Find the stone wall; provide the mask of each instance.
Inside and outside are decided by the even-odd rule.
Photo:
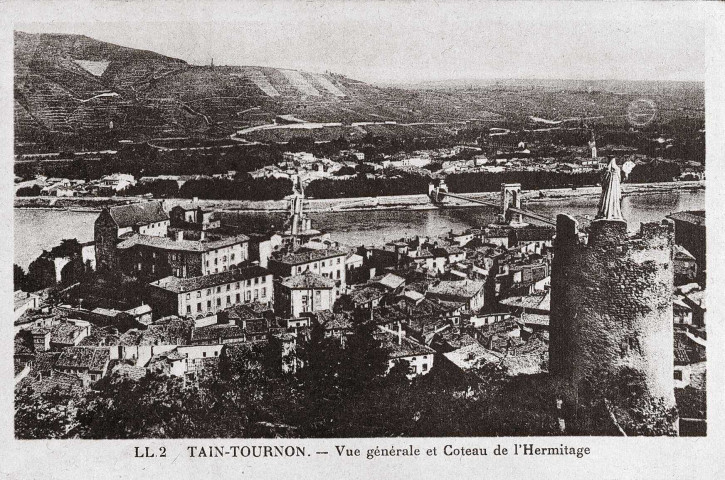
[[[646,389],[654,396],[661,397],[674,406],[673,381],[673,321],[672,304],[673,264],[672,260],[673,232],[671,224],[643,224],[638,235],[628,236],[626,222],[607,220],[594,221],[590,228],[588,244],[579,240],[576,221],[566,215],[558,215],[552,268],[550,369],[552,373],[570,381],[575,389],[600,369],[616,374],[623,367],[629,367],[643,374]]]

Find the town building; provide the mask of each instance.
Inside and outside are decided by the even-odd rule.
[[[183,278],[172,276],[165,277],[150,284],[149,303],[152,307],[155,315],[200,316],[208,316],[235,305],[254,302],[269,303],[274,299],[272,276],[268,270],[258,266],[250,266],[202,276]]]
[[[402,361],[407,362],[409,370],[407,376],[410,379],[428,374],[433,367],[435,354],[435,350],[425,345],[419,343],[409,338],[400,329],[397,333],[384,329],[387,334],[382,337],[382,346],[388,353],[388,372],[397,364]]]
[[[482,281],[470,280],[450,281],[444,280],[436,285],[429,288],[426,294],[430,299],[452,302],[456,302],[463,303],[469,312],[478,312],[484,305],[484,291],[485,283]]]
[[[95,221],[94,230],[94,236],[96,255],[96,265],[99,270],[117,269],[116,246],[121,236],[128,233],[134,233],[146,236],[166,237],[170,221],[168,215],[164,210],[161,202],[148,202],[104,208]]]
[[[71,347],[63,350],[55,364],[54,369],[60,372],[86,377],[91,381],[96,381],[101,379],[106,373],[110,360],[109,349],[102,347]]]
[[[249,256],[249,237],[243,234],[229,235],[203,234],[202,239],[196,240],[184,239],[180,232],[176,232],[181,235],[177,239],[139,234],[133,234],[124,239],[116,246],[118,263],[118,268],[126,274],[144,278],[157,278],[169,275],[185,278],[224,272],[247,261]]]
[[[302,273],[279,280],[276,285],[275,298],[275,313],[280,316],[290,316],[297,317],[304,313],[326,310],[331,310],[336,299],[335,288],[336,282],[332,279],[307,270]]]
[[[345,252],[333,249],[327,249],[319,250],[315,249],[305,250],[302,249],[296,252],[269,259],[269,269],[275,276],[284,278],[301,274],[307,271],[335,281],[336,297],[344,290],[346,284],[346,261],[347,253]]]

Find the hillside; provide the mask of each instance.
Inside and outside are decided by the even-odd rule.
[[[93,149],[118,145],[119,140],[143,141],[161,137],[226,138],[241,130],[252,131],[243,139],[262,142],[287,141],[292,137],[304,136],[323,141],[344,136],[350,139],[369,134],[388,137],[431,137],[451,134],[465,121],[509,121],[518,126],[531,123],[531,116],[550,121],[584,117],[589,122],[610,124],[616,128],[627,127],[627,107],[642,97],[654,99],[659,122],[704,121],[704,85],[684,82],[637,82],[546,80],[465,80],[401,86],[376,86],[333,73],[320,74],[288,69],[250,66],[197,66],[153,52],[123,47],[74,34],[31,34],[15,32],[15,122],[16,144]],[[277,120],[283,123],[303,121],[334,125],[321,128],[294,128],[254,129],[261,125],[270,125]]]
[[[278,115],[289,115],[311,122],[375,122],[390,121],[413,122],[449,119],[447,112],[436,113],[420,110],[419,94],[388,88],[380,88],[336,74],[319,74],[287,69],[246,66],[197,66],[152,52],[118,46],[79,35],[57,34],[31,34],[15,32],[15,130],[18,141],[30,141],[42,135],[87,136],[97,134],[135,140],[185,135],[219,137],[229,135],[242,128],[269,123]]]

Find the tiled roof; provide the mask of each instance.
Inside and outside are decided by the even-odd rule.
[[[192,336],[191,337],[192,341],[208,341],[212,340],[216,342],[219,338],[223,339],[244,338],[245,336],[244,330],[240,327],[235,325],[230,325],[223,324],[219,325],[213,325],[195,328],[192,332]]]
[[[120,228],[142,225],[169,220],[169,216],[163,209],[161,202],[154,201],[154,202],[137,203],[128,205],[109,207],[109,212],[116,225]]]
[[[550,293],[546,292],[545,294],[536,294],[525,296],[517,296],[504,299],[500,301],[501,304],[514,307],[535,309],[545,311],[550,311]]]
[[[266,312],[270,311],[269,307],[258,302],[251,302],[251,303],[235,305],[224,311],[227,313],[230,319],[244,320],[259,319],[264,318]]]
[[[144,367],[138,367],[126,364],[119,364],[113,369],[113,373],[116,373],[120,376],[132,379],[133,380],[138,380],[142,378],[146,375],[147,371]]]
[[[429,292],[434,295],[439,295],[454,296],[468,298],[472,297],[479,293],[484,287],[484,282],[472,280],[448,281],[443,280],[437,285],[429,288]]]
[[[399,343],[399,337],[396,335],[390,334],[383,337],[382,345],[388,352],[388,358],[397,358],[435,354],[435,350],[427,346],[420,344],[405,336],[404,335]]]
[[[466,371],[485,363],[501,364],[501,357],[498,353],[488,350],[476,342],[465,345],[455,350],[443,354],[447,359],[464,371]]]
[[[373,286],[366,286],[359,289],[353,291],[349,294],[352,301],[356,304],[362,304],[367,303],[373,300],[381,298],[386,294],[381,288]]]
[[[281,285],[291,289],[331,289],[335,287],[335,280],[307,271],[301,274],[288,277],[281,281]]]
[[[56,364],[56,368],[86,368],[93,371],[101,371],[109,360],[109,349],[100,347],[71,347],[66,349],[62,352]]]
[[[51,337],[51,342],[63,344],[75,344],[75,339],[79,334],[82,328],[70,323],[61,322],[50,327]]]
[[[345,329],[353,329],[353,322],[349,315],[345,313],[335,313],[329,310],[317,311],[317,318],[319,323],[323,325],[326,330]]]
[[[123,249],[127,249],[138,245],[165,250],[176,251],[203,252],[226,247],[249,241],[249,237],[242,234],[227,236],[217,239],[189,240],[176,240],[169,237],[162,237],[138,234],[134,234],[127,237],[118,244],[116,248]]]
[[[288,265],[298,265],[320,260],[341,256],[347,256],[346,252],[333,249],[313,249],[315,250],[300,251],[282,256],[282,257],[275,260]]]
[[[526,325],[549,326],[550,320],[549,315],[536,314],[525,312],[521,315],[521,319]]]
[[[393,274],[389,273],[374,280],[376,284],[377,283],[385,287],[392,289],[396,289],[405,283],[405,279]]]
[[[697,226],[706,226],[706,220],[705,211],[683,211],[681,212],[676,212],[669,215],[668,217],[674,220],[690,223]]]
[[[81,394],[83,391],[83,383],[82,379],[75,375],[58,372],[53,372],[51,376],[46,376],[44,377],[33,385],[34,391],[37,393],[48,393],[57,389],[68,393],[77,394]]]
[[[150,285],[175,293],[183,293],[216,286],[270,275],[270,272],[266,269],[257,265],[213,274],[195,277],[181,278],[170,276],[161,279],[151,283]]]

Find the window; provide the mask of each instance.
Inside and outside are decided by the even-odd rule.
[[[217,265],[218,265],[218,259],[215,258],[214,260],[214,264]]]
[[[235,260],[235,255],[233,252],[230,256],[230,260],[233,261]]]
[[[186,307],[186,313],[189,314],[191,313],[191,307],[192,306],[188,305]]]
[[[254,298],[256,301],[259,297],[259,291],[260,290],[256,289],[254,291]]]
[[[335,263],[340,264],[341,263],[341,259],[339,258],[337,258],[337,262]]]
[[[196,294],[197,292],[197,298],[200,298],[201,296],[201,291],[197,291]]]
[[[199,302],[197,304],[197,312],[201,312],[202,308],[202,304],[203,303]]]
[[[238,289],[240,288],[240,282],[236,282],[236,284],[235,288]]]
[[[217,298],[217,303],[216,301],[217,306],[221,306],[221,298]]]
[[[227,261],[227,257],[225,254],[222,259],[223,262],[226,262]]]
[[[422,371],[424,372],[428,370],[428,366],[427,364],[423,364],[422,367]]]
[[[297,269],[297,273],[301,273],[302,269],[301,266],[298,266]]]
[[[259,279],[257,276],[254,280],[254,284],[256,285],[259,284]]]
[[[677,380],[681,381],[682,379],[682,371],[680,370],[675,370],[674,373],[674,379]]]
[[[231,284],[227,284],[226,286],[226,290],[229,291],[231,288]]]
[[[321,264],[322,267],[325,267],[325,261],[322,261]]]
[[[207,310],[211,310],[212,306],[212,304],[211,300],[207,300]]]
[[[231,305],[231,298],[228,294],[226,298],[226,303],[227,305]]]
[[[262,297],[266,297],[266,287],[264,287],[261,289],[261,293]]]
[[[189,300],[191,296],[190,293],[187,293],[186,295],[186,299]]]
[[[218,286],[217,289],[217,293],[220,293],[221,291],[221,286]]]
[[[247,280],[247,284],[246,282],[247,287],[251,286],[251,280]]]
[[[341,277],[341,270],[338,270],[337,273],[337,279],[340,279]]]
[[[207,289],[206,294],[207,296],[211,294],[211,289]]]
[[[319,290],[314,292],[315,304],[319,306],[319,305],[321,302],[321,293]]]
[[[240,295],[238,292],[236,295],[236,303],[240,303]]]
[[[245,301],[247,302],[251,301],[251,293],[250,291],[246,291],[245,294]]]
[[[203,357],[206,357],[207,355],[207,353],[205,352],[203,352]]]

